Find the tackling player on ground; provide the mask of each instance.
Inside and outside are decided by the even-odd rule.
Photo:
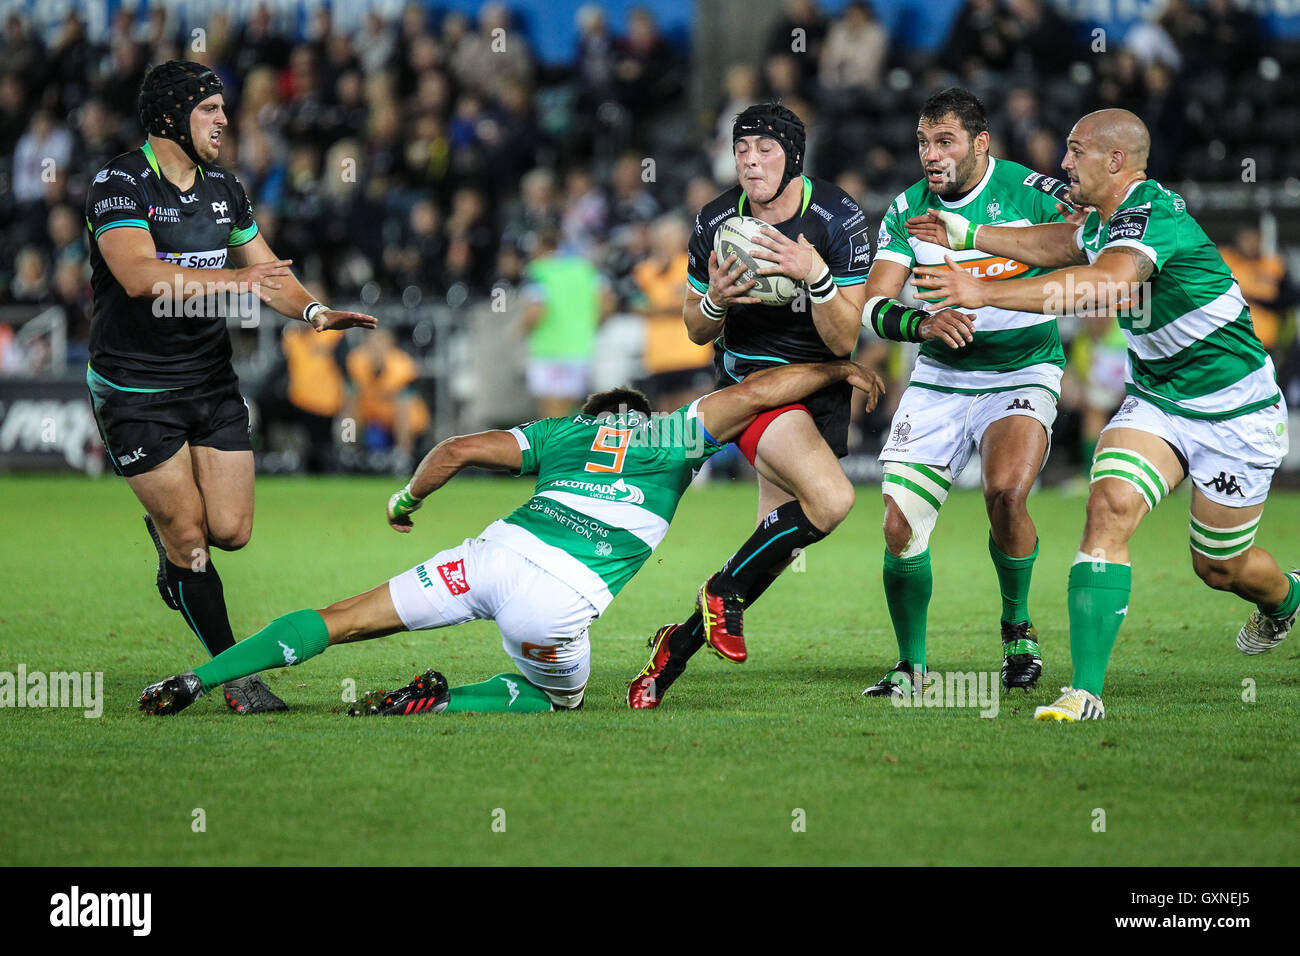
[[[88,192],[86,209],[94,298],[87,382],[102,439],[116,469],[146,509],[146,523],[158,553],[157,588],[168,606],[179,611],[211,655],[233,645],[222,584],[208,549],[236,550],[246,545],[252,530],[254,464],[249,438],[249,418],[232,365],[225,304],[250,291],[280,313],[305,320],[317,330],[376,325],[370,316],[330,310],[312,299],[259,234],[250,203],[235,175],[215,165],[226,123],[221,80],[208,67],[189,61],[170,61],[154,67],[144,78],[139,97],[139,120],[149,136],[142,147],[114,158],[95,178]],[[226,687],[227,703],[242,714],[284,708],[283,703],[255,676]]]
[[[869,252],[868,224],[855,201],[833,184],[801,175],[806,136],[802,121],[790,110],[775,103],[751,107],[735,117],[733,143],[738,184],[700,209],[688,248],[688,288],[682,312],[688,335],[695,344],[715,343],[715,368],[720,386],[741,381],[755,371],[792,362],[820,361],[851,354],[858,337]],[[742,616],[798,552],[829,534],[851,510],[855,492],[836,459],[846,454],[851,388],[841,381],[809,396],[801,403],[768,410],[737,438],[737,445],[759,473],[758,529],[699,591],[696,609],[683,624],[664,625],[651,639],[652,659],[628,689],[630,707],[653,708],[705,641],[726,661],[746,660]],[[730,216],[751,216],[770,224],[750,254],[770,264],[759,275],[783,275],[805,286],[794,302],[783,306],[765,305],[749,294],[756,282],[743,280],[744,267],[731,254],[721,263],[713,249],[717,229]]]
[[[914,232],[957,249],[972,247],[1046,267],[1066,267],[1045,276],[992,284],[976,283],[949,257],[949,268],[918,267],[914,279],[922,298],[973,308],[990,306],[1031,311],[1115,309],[1128,343],[1128,397],[1102,433],[1094,461],[1083,539],[1070,572],[1068,599],[1073,678],[1054,704],[1036,709],[1035,718],[1068,721],[1103,718],[1102,689],[1110,653],[1129,608],[1131,583],[1128,543],[1144,516],[1187,477],[1192,479],[1190,544],[1193,568],[1204,583],[1254,602],[1257,608],[1237,635],[1238,650],[1251,655],[1274,648],[1294,626],[1300,604],[1300,572],[1283,573],[1269,553],[1253,544],[1272,476],[1287,451],[1286,410],[1271,361],[1253,330],[1250,313],[1234,277],[1181,198],[1145,175],[1150,133],[1139,118],[1127,110],[1107,109],[1084,116],[1071,131],[1062,167],[1069,176],[1071,202],[1092,208],[1082,226],[1057,224],[1015,229],[975,225],[948,211],[913,221]]]
[[[894,696],[921,690],[916,677],[926,671],[927,614],[933,592],[929,540],[951,486],[977,450],[990,529],[988,546],[1001,592],[1002,684],[1008,689],[1034,687],[1042,671],[1040,647],[1028,610],[1029,587],[1039,541],[1025,500],[1047,458],[1065,357],[1054,317],[1016,310],[981,308],[973,320],[951,310],[933,319],[897,301],[913,265],[941,265],[948,249],[908,234],[905,220],[929,209],[960,210],[974,222],[1017,226],[1060,221],[1066,185],[990,154],[987,118],[982,103],[965,89],[949,88],[931,97],[923,106],[917,128],[918,149],[925,177],[894,199],[882,223],[867,286],[867,321],[884,338],[923,343],[909,384],[896,411],[882,452],[885,544],[883,576],[887,604],[897,640],[899,660],[865,695]],[[1018,260],[971,250],[957,253],[961,267],[984,283],[1038,273]]]
[[[699,467],[726,442],[738,436],[760,412],[840,382],[863,389],[873,405],[883,387],[875,374],[847,360],[791,365],[760,372],[667,415],[651,416],[649,403],[640,392],[621,388],[591,396],[576,417],[544,419],[515,428],[447,439],[428,454],[408,485],[390,499],[387,518],[395,530],[409,532],[412,512],[463,468],[472,466],[537,476],[533,497],[485,531],[368,591],[319,611],[302,610],[287,614],[206,664],[150,686],[141,694],[140,709],[155,714],[177,713],[215,685],[267,668],[300,663],[334,645],[405,631],[449,626],[475,619],[494,619],[519,673],[498,675],[482,683],[449,689],[442,675],[430,670],[399,691],[368,694],[353,714],[571,710],[581,707],[590,670],[589,626],[642,566],[665,535],[679,501]]]

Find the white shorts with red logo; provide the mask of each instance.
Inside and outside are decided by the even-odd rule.
[[[409,631],[451,626],[478,619],[495,620],[502,635],[503,648],[526,679],[547,693],[558,707],[573,707],[580,703],[590,672],[589,624],[597,617],[597,609],[573,588],[510,548],[492,541],[468,538],[459,546],[442,552],[390,580],[389,591],[398,614]]]

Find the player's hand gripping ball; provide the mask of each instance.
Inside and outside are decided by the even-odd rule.
[[[756,282],[755,286],[744,294],[757,298],[765,305],[783,305],[792,302],[799,293],[799,284],[785,275],[758,275],[759,270],[768,267],[771,263],[756,259],[749,251],[759,245],[754,240],[768,224],[754,217],[733,216],[724,221],[715,234],[714,247],[718,262],[722,263],[732,254],[737,257],[736,261],[744,267],[745,271],[737,280],[742,283],[752,280]]]

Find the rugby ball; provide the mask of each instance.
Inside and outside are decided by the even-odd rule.
[[[779,306],[792,302],[799,293],[800,284],[788,277],[781,275],[758,276],[757,270],[772,266],[770,262],[752,257],[749,250],[760,247],[753,239],[768,225],[757,218],[744,216],[734,216],[725,220],[719,227],[714,238],[714,249],[720,266],[733,253],[737,256],[737,260],[745,269],[740,281],[756,280],[756,285],[745,295],[756,297],[765,305]]]

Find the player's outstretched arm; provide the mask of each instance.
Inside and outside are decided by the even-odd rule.
[[[282,263],[283,267],[275,286],[265,295],[259,293],[259,298],[276,311],[287,317],[301,319],[308,322],[316,331],[348,329],[352,327],[375,328],[378,320],[365,314],[330,309],[315,300],[287,268],[291,260],[278,261],[260,233],[249,242],[231,249],[230,256],[251,270],[263,267],[265,263]]]
[[[877,374],[847,358],[830,362],[789,365],[766,369],[750,374],[741,382],[710,394],[700,400],[697,411],[700,422],[711,436],[721,443],[733,440],[763,411],[796,402],[818,390],[834,383],[845,381],[867,393],[867,410],[872,409],[884,392],[884,384]]]
[[[1092,265],[1059,269],[1044,275],[996,282],[981,282],[962,269],[950,256],[946,256],[947,267],[927,266],[914,268],[912,283],[917,289],[917,298],[927,301],[943,300],[948,305],[970,308],[989,306],[1010,310],[1052,315],[1113,313],[1120,309],[1132,309],[1139,300],[1139,286],[1154,272],[1154,262],[1138,250],[1130,247],[1119,247],[1102,253]]]
[[[276,260],[273,256],[253,266],[239,269],[191,268],[159,259],[151,233],[145,228],[125,227],[105,232],[98,240],[99,249],[114,277],[131,298],[179,297],[192,295],[215,296],[252,290],[264,301],[281,289],[284,280],[293,278],[288,268],[292,260]]]
[[[424,498],[444,485],[465,467],[476,467],[494,470],[517,471],[522,465],[522,452],[516,439],[509,431],[493,430],[449,438],[441,442],[428,453],[417,468],[410,482],[388,500],[387,514],[389,525],[399,532],[410,532],[412,525],[410,515],[422,506]]]
[[[909,234],[926,241],[958,251],[975,248],[991,254],[1011,258],[1030,266],[1044,268],[1056,268],[1087,262],[1087,257],[1074,239],[1083,220],[1082,211],[1071,212],[1066,221],[1015,227],[973,224],[958,214],[946,211],[929,210],[924,214],[908,219],[905,224]]]

